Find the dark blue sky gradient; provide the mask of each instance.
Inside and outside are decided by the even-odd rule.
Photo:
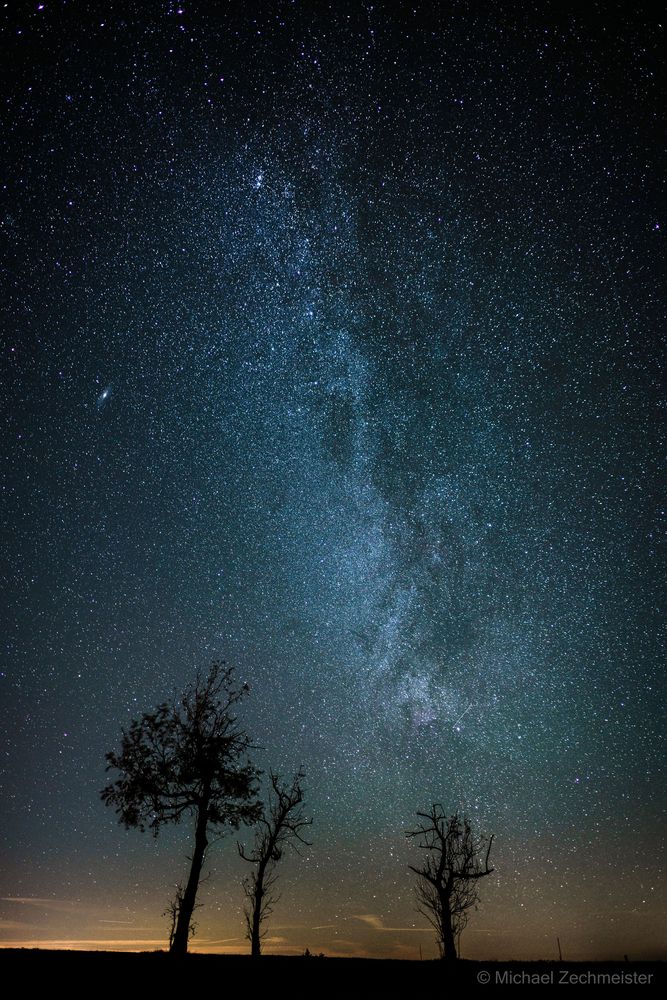
[[[2,681],[5,710],[2,940],[156,948],[165,940],[163,908],[186,863],[187,828],[157,840],[122,831],[99,800],[106,751],[119,744],[120,726],[182,687],[213,659],[225,658],[252,687],[242,714],[264,767],[306,770],[314,843],[304,858],[288,860],[266,950],[402,956],[435,953],[433,936],[415,910],[404,832],[433,800],[468,812],[477,829],[495,833],[495,865],[463,941],[468,957],[553,957],[557,933],[571,958],[660,956],[665,931],[658,860],[664,844],[662,596],[659,569],[663,443],[661,377],[664,93],[657,87],[663,31],[645,7],[596,3],[570,14],[546,3],[528,14],[509,4],[428,4],[166,3],[99,6],[73,2],[12,5],[3,29],[3,106],[9,155],[2,183],[5,602]],[[195,945],[203,950],[244,950],[239,863],[231,836],[212,850]]]

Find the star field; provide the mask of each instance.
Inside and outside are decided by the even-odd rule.
[[[242,714],[262,767],[305,771],[314,846],[286,863],[267,950],[401,957],[436,954],[433,936],[415,909],[405,830],[431,801],[466,810],[477,828],[494,833],[495,870],[462,941],[467,958],[553,957],[557,933],[571,959],[664,955],[663,641],[660,560],[663,524],[662,270],[664,94],[658,84],[663,30],[646,8],[603,3],[570,14],[550,3],[528,13],[508,4],[122,4],[53,3],[8,5],[3,15],[3,106],[9,153],[2,180],[3,293],[4,711],[2,942],[161,948],[167,935],[162,909],[186,862],[188,829],[171,830],[157,841],[122,830],[100,802],[105,752],[118,744],[121,727],[190,681],[196,668],[224,657],[252,689]],[[240,867],[232,836],[212,850],[195,945],[200,950],[244,951]]]

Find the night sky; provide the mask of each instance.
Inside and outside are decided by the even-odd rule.
[[[664,442],[660,388],[665,95],[660,86],[662,27],[642,4],[308,3],[70,3],[7,3],[2,12],[2,311],[3,521],[1,944],[148,949],[166,946],[165,905],[187,870],[189,825],[152,837],[123,829],[100,799],[107,750],[119,748],[121,727],[182,688],[215,659],[225,659],[251,687],[240,718],[258,745],[256,763],[289,774],[304,765],[313,847],[282,862],[282,897],[269,926],[266,951],[417,958],[436,955],[434,934],[416,910],[406,831],[432,802],[467,812],[477,832],[494,833],[494,874],[480,885],[481,903],[461,941],[464,957],[555,958],[558,934],[566,958],[664,957],[664,783],[660,477]],[[245,952],[240,862],[233,833],[210,850],[195,949]]]

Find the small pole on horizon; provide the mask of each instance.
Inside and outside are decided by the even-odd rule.
[[[563,961],[562,953],[561,948],[559,937],[557,935],[557,940],[559,957],[559,961]]]

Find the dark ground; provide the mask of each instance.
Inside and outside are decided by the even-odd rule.
[[[489,989],[504,985],[618,985],[646,987],[666,984],[665,962],[476,962],[463,960],[448,968],[436,961],[404,961],[266,956],[255,963],[248,956],[190,955],[183,960],[176,960],[161,952],[135,954],[110,952],[55,951],[34,949],[0,949],[0,975],[5,983],[15,975],[23,988],[44,986],[78,992],[77,988],[108,987],[123,990],[139,988],[173,988],[185,984],[224,990],[236,982],[247,988],[264,985],[272,991],[292,988],[300,992],[304,987],[351,988],[367,985],[375,990],[384,986],[406,993],[429,987],[488,985]]]

